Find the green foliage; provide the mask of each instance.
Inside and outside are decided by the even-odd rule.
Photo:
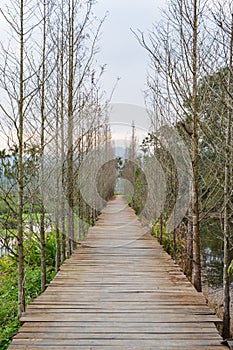
[[[17,203],[16,195],[14,194],[6,193],[4,194],[0,194],[0,216],[7,215],[14,216],[17,210],[17,206],[16,201]]]
[[[144,172],[138,167],[137,167],[134,172],[134,184],[135,182],[134,190],[134,194],[132,200],[132,206],[135,211],[136,215],[140,215],[145,205],[146,200],[147,196],[147,192],[148,190],[147,185],[147,181]]]
[[[132,198],[130,194],[128,192],[125,196],[125,198],[127,202],[127,203],[130,207],[132,204]]]
[[[35,238],[37,237],[27,237],[24,242],[25,256],[25,264],[28,265],[33,266],[35,267],[40,266],[40,250],[39,241]]]
[[[10,216],[7,214],[1,216],[0,225],[0,229],[6,230],[10,230],[14,229],[13,230],[17,229],[17,219],[15,217],[11,216]]]
[[[20,325],[17,318],[17,295],[18,291],[17,286],[17,266],[16,262],[12,258],[8,256],[4,256],[0,261],[0,302],[1,306],[0,311],[0,349],[7,349],[9,343],[9,339],[18,329]],[[28,303],[40,293],[40,270],[38,267],[30,266],[26,266],[25,277],[25,286],[26,302]]]
[[[12,256],[3,256],[0,260],[0,306],[1,304],[0,313],[0,350],[6,350],[10,342],[10,338],[18,329],[20,325],[17,319],[17,295],[18,291],[17,286],[17,262]],[[40,294],[40,248],[38,240],[34,237],[29,237],[25,239],[25,287],[26,303],[28,303]],[[55,233],[47,234],[46,246],[47,278],[47,283],[49,283],[53,278],[55,274]]]
[[[0,347],[2,350],[7,349],[9,342],[9,338],[17,329],[19,325],[17,319],[17,263],[11,258],[6,256],[0,260],[0,302],[1,306],[0,311]]]
[[[0,199],[0,216],[1,216],[8,213],[9,210],[6,205],[3,199],[1,197]]]
[[[26,303],[28,303],[35,298],[40,294],[40,269],[37,265],[36,267],[32,265],[30,266],[26,266],[25,273],[25,289]]]
[[[173,257],[179,255],[179,254],[181,250],[181,245],[178,241],[174,242],[174,236],[166,231],[164,227],[163,226],[162,243],[163,247],[166,252]],[[160,239],[159,224],[160,223],[156,223],[153,227],[152,225],[151,234],[158,239]]]
[[[37,214],[40,210],[40,204],[38,203],[34,203],[32,206],[31,203],[26,203],[23,210],[24,214],[27,214],[34,215],[36,217],[39,215]],[[30,215],[26,216],[28,217]]]
[[[56,240],[55,233],[49,233],[48,235],[47,233],[46,246],[46,265],[52,268],[56,267],[55,266],[56,250]]]
[[[231,276],[233,271],[233,260],[232,260],[228,267],[228,275]]]

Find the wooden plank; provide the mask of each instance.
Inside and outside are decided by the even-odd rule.
[[[147,313],[149,314],[133,313],[121,313],[111,314],[111,312],[107,313],[85,313],[85,314],[70,312],[68,314],[64,313],[54,313],[40,312],[36,313],[28,312],[24,313],[21,319],[22,322],[35,321],[68,321],[79,322],[92,321],[99,322],[104,321],[113,322],[113,321],[122,323],[129,322],[135,322],[140,319],[142,323],[143,322],[164,322],[168,323],[177,321],[178,322],[197,322],[201,319],[201,322],[218,322],[219,320],[217,316],[213,315],[199,315],[188,313],[185,315],[176,313],[170,309],[170,313],[165,312],[160,314],[156,313],[156,314]]]
[[[133,333],[157,333],[161,334],[176,333],[181,334],[185,333],[189,333],[193,334],[200,333],[216,334],[216,328],[213,324],[209,323],[189,323],[185,324],[176,322],[167,324],[161,323],[127,323],[127,327],[123,328],[121,324],[117,324],[113,322],[101,322],[101,324],[96,322],[85,322],[74,325],[72,322],[58,322],[25,322],[18,333],[32,333],[35,337],[35,333],[60,333],[69,331],[69,333],[114,333],[130,334]]]
[[[221,344],[221,339],[214,324],[220,321],[213,312],[207,307],[205,298],[202,294],[197,292],[186,278],[179,267],[163,250],[154,237],[145,232],[132,209],[127,206],[123,198],[119,196],[114,201],[110,201],[99,218],[96,226],[90,229],[87,238],[79,244],[76,252],[63,265],[57,275],[47,288],[45,292],[29,305],[21,320],[24,323],[8,349],[52,350],[97,349],[130,349],[139,350],[146,349],[173,350],[182,348],[191,350],[198,349],[213,349],[218,350],[227,348]]]
[[[141,340],[151,340],[156,341],[165,340],[169,339],[171,341],[181,340],[179,341],[189,340],[191,341],[196,340],[197,336],[203,340],[213,341],[214,340],[219,341],[222,339],[215,333],[190,333],[152,333],[146,332],[148,333],[137,331],[139,332],[129,333],[115,332],[111,333],[101,332],[90,332],[86,333],[78,332],[73,332],[69,331],[69,340],[103,340]],[[56,341],[66,341],[67,334],[63,329],[63,332],[37,332],[36,338],[34,333],[28,333],[26,334],[21,332],[15,336],[15,339],[22,340],[35,339],[39,340],[43,340],[45,339],[49,341],[56,339]]]
[[[44,339],[14,339],[14,345],[23,345],[30,346],[35,345],[43,347],[53,346],[55,342],[57,347],[70,346],[76,347],[83,346],[122,346],[122,349],[125,349],[125,347],[129,347],[133,348],[137,346],[141,348],[141,350],[147,347],[155,348],[155,343],[157,348],[157,349],[161,349],[161,346],[169,349],[171,346],[176,346],[184,347],[187,349],[191,346],[209,346],[209,348],[216,346],[220,346],[221,342],[221,339],[204,339],[195,337],[195,339],[174,339],[170,340],[167,336],[166,339],[156,339],[158,340],[150,339],[93,339]]]
[[[51,346],[45,345],[47,346],[39,345],[39,346],[32,344],[25,344],[21,345],[13,343],[10,348],[10,349],[19,350],[23,349],[32,350],[39,350],[43,349],[50,350],[72,350],[77,349],[77,347],[70,345],[66,346],[62,345],[61,346],[56,344]],[[193,346],[189,343],[187,349],[190,350],[225,350],[223,349],[229,350],[229,348],[227,347],[222,346],[218,345],[213,345],[209,346],[201,345],[200,346],[196,344]],[[140,346],[124,346],[124,350],[156,350],[155,345],[150,346],[146,346],[144,343],[143,348]],[[111,345],[95,345],[95,349],[103,350],[122,350],[122,345],[115,345],[117,346]],[[158,350],[180,350],[182,345],[181,344],[177,345],[170,345],[168,346],[161,343],[160,342]],[[93,349],[93,346],[80,346],[79,344],[78,349],[79,350],[88,350]]]
[[[135,312],[133,313],[148,312],[153,313],[157,311],[162,312],[170,312],[171,308],[177,312],[184,313],[190,312],[214,314],[214,312],[210,310],[207,306],[193,305],[176,305],[172,304],[166,305],[167,304],[161,305],[157,304],[153,305],[146,303],[149,305],[131,305],[127,303],[120,303],[120,305],[113,305],[107,304],[102,305],[101,303],[98,305],[80,305],[74,304],[66,305],[65,309],[63,304],[52,304],[32,305],[27,308],[27,312],[40,312],[44,310],[47,312],[71,312],[71,311],[80,313],[84,312],[86,313],[90,312],[94,313],[101,312],[109,312],[116,313],[124,311],[125,312]]]

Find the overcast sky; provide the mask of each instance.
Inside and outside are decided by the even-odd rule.
[[[159,20],[160,16],[160,9],[166,7],[166,0],[99,0],[97,5],[95,5],[95,13],[102,18],[107,11],[108,15],[103,26],[100,41],[100,52],[98,55],[98,60],[100,64],[106,64],[106,71],[103,78],[103,88],[110,94],[118,76],[121,78],[119,82],[112,101],[116,103],[127,103],[144,106],[143,91],[146,87],[146,77],[148,58],[147,54],[137,41],[130,29],[131,28],[136,31],[138,29],[145,31],[151,29],[152,23]]]
[[[98,0],[94,7],[94,13],[98,18],[103,18],[107,12],[107,17],[103,25],[99,43],[99,53],[97,57],[99,66],[106,64],[106,70],[103,79],[103,87],[107,92],[109,97],[118,77],[120,77],[117,88],[113,97],[112,102],[129,103],[144,106],[143,91],[146,87],[146,77],[148,58],[146,51],[140,46],[132,32],[131,27],[135,32],[138,29],[145,31],[150,30],[153,22],[160,20],[160,9],[166,6],[167,0]],[[7,24],[1,16],[0,27],[1,42],[6,37]],[[1,0],[3,8],[5,4],[9,4],[11,0]]]
[[[120,133],[122,137],[122,126],[126,131],[126,122],[129,127],[129,134],[131,130],[132,119],[140,127],[147,128],[145,115],[144,104],[143,90],[146,90],[146,80],[148,61],[148,56],[145,50],[140,46],[131,30],[137,31],[137,29],[144,31],[151,29],[153,23],[160,19],[160,9],[165,8],[167,0],[98,0],[94,7],[94,13],[97,17],[102,18],[107,14],[107,17],[103,25],[99,43],[99,52],[97,58],[99,66],[106,65],[105,73],[102,78],[102,87],[107,93],[108,99],[119,76],[120,79],[112,99],[113,104],[119,103],[123,105],[117,106],[110,116],[110,119],[117,123],[123,123],[120,127]],[[7,24],[1,17],[0,26],[0,36],[2,42],[6,37]],[[4,9],[4,3],[10,3],[10,0],[1,0],[1,5]],[[135,106],[123,106],[128,103]],[[136,104],[139,108],[134,109]]]

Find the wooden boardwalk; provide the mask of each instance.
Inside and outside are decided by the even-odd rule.
[[[205,299],[201,293],[197,293],[180,270],[152,236],[145,232],[133,211],[126,204],[123,197],[119,196],[110,202],[101,215],[95,227],[91,228],[88,236],[71,258],[66,261],[58,274],[43,294],[30,304],[22,318],[23,325],[10,346],[10,350],[22,349],[39,350],[45,349],[50,350],[94,349],[105,350],[127,349],[144,350],[151,349],[166,350],[182,350],[206,349],[223,350],[228,348],[221,345],[221,340],[214,323],[220,321],[206,305]]]

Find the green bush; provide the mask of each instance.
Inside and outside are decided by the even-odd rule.
[[[24,214],[38,214],[36,213],[40,212],[40,204],[34,204],[32,207],[31,204],[27,203],[24,206],[23,210]]]
[[[129,206],[131,206],[132,202],[132,198],[130,194],[128,192],[125,196],[126,201]]]
[[[12,214],[12,208],[16,210],[16,207],[14,201],[14,195],[8,194],[7,196],[5,195],[1,195],[0,193],[0,216],[2,216],[8,214]],[[10,203],[10,206],[7,205],[5,199]]]
[[[11,258],[5,255],[0,261],[0,304],[2,305],[0,309],[0,350],[6,350],[10,342],[10,338],[18,329],[20,325],[17,318],[17,295],[18,291],[17,286],[17,269],[16,262]],[[28,303],[33,299],[39,295],[40,291],[40,269],[32,266],[26,266],[25,271],[25,287],[26,303]]]
[[[7,349],[9,342],[9,338],[18,328],[19,324],[17,320],[17,265],[15,261],[11,258],[5,255],[0,261],[0,302],[1,306],[0,311],[0,349],[2,350]]]
[[[17,296],[18,292],[17,285],[17,262],[12,256],[3,256],[0,260],[0,306],[1,304],[0,313],[0,350],[6,350],[10,342],[10,338],[18,329],[20,325],[17,319]],[[35,238],[26,238],[25,242],[25,289],[26,303],[28,303],[40,294],[40,248],[38,240]],[[53,278],[55,274],[55,255],[56,251],[55,244],[55,233],[47,234],[46,246],[47,278],[47,283],[49,283]]]
[[[173,235],[168,233],[163,226],[162,244],[164,249],[167,253],[173,257],[180,254],[182,247],[179,241],[178,240],[174,243]],[[160,223],[156,223],[156,224],[152,226],[151,233],[154,236],[159,240],[160,239],[159,224]]]
[[[6,230],[18,229],[17,228],[17,219],[14,217],[7,214],[1,216],[0,224],[0,228]]]
[[[172,236],[167,233],[163,227],[162,244],[163,246],[165,251],[169,254],[172,254],[174,249],[173,248],[173,240]],[[159,239],[160,238],[159,227],[159,223],[158,223],[152,227],[151,232],[152,235]]]
[[[55,267],[56,251],[56,242],[55,233],[53,232],[48,234],[47,233],[46,246],[46,262],[47,266],[54,268]]]
[[[0,199],[0,214],[1,216],[8,213],[9,210],[4,201]]]
[[[25,259],[25,264],[37,267],[35,266],[40,266],[40,245],[38,239],[35,237],[29,237],[24,241]]]

